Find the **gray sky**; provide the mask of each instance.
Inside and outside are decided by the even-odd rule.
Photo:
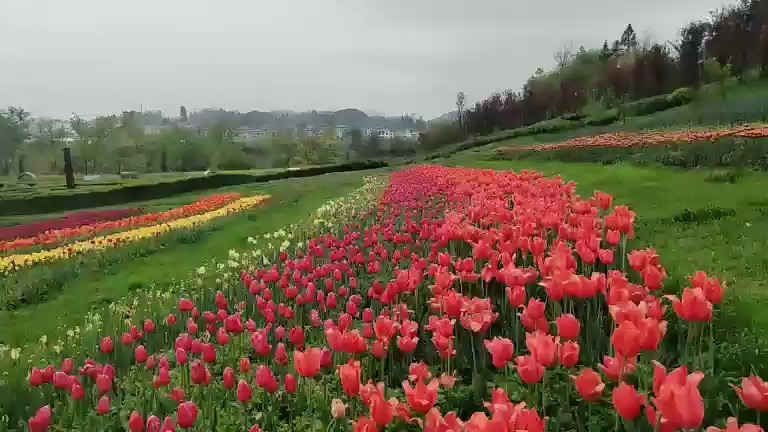
[[[191,109],[214,107],[242,110],[361,108],[390,114],[415,113],[430,118],[454,109],[456,91],[463,90],[470,101],[484,98],[494,90],[518,89],[537,67],[552,67],[554,52],[566,44],[599,47],[605,39],[617,39],[630,21],[641,36],[650,32],[656,40],[675,39],[680,28],[688,21],[705,16],[726,0],[203,0],[0,0],[0,106],[20,105],[38,115],[69,117],[72,112],[90,115],[133,109],[162,109],[167,115],[177,115],[179,104]]]

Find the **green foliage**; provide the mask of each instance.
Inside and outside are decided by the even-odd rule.
[[[379,161],[357,161],[340,164],[309,167],[296,170],[285,170],[262,174],[224,173],[201,177],[186,178],[175,181],[113,188],[73,194],[4,198],[0,215],[42,213],[110,205],[167,197],[183,193],[249,183],[260,183],[281,179],[314,176],[328,173],[363,170],[384,167],[386,163]]]

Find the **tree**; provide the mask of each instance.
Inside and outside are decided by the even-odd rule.
[[[464,122],[464,114],[466,109],[465,102],[466,97],[465,93],[460,91],[456,96],[456,103],[457,111],[456,118],[458,126],[461,130],[465,129]]]
[[[371,135],[368,137],[368,141],[365,147],[364,154],[367,156],[378,156],[381,152],[381,139],[376,132],[377,131],[372,131]]]
[[[358,154],[362,154],[364,150],[364,144],[363,135],[361,130],[357,128],[354,128],[349,130],[350,149]]]
[[[14,107],[10,107],[5,111],[0,110],[0,170],[5,175],[10,174],[13,162],[21,145],[28,137],[28,121],[29,113],[21,108]]]
[[[631,24],[628,25],[622,34],[621,38],[619,42],[620,47],[626,52],[632,51],[638,46],[637,37],[636,33]]]
[[[188,120],[187,110],[185,106],[182,105],[180,108],[180,119],[182,123],[186,123]]]

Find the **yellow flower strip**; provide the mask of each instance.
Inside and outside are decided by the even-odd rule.
[[[270,196],[253,196],[242,198],[216,210],[171,221],[157,225],[143,227],[131,230],[93,238],[48,250],[25,254],[12,255],[0,258],[0,273],[7,273],[41,263],[47,263],[64,259],[94,251],[107,249],[121,245],[160,236],[174,230],[195,228],[217,218],[246,210],[262,203],[267,200]]]

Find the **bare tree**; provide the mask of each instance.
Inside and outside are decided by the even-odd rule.
[[[465,115],[466,107],[465,105],[466,101],[466,97],[465,93],[460,91],[456,96],[456,102],[457,112],[456,117],[459,128],[463,130],[465,129],[464,119]]]
[[[554,58],[558,69],[563,69],[570,65],[573,60],[575,56],[573,52],[573,48],[571,43],[563,45],[563,47],[555,53]]]

